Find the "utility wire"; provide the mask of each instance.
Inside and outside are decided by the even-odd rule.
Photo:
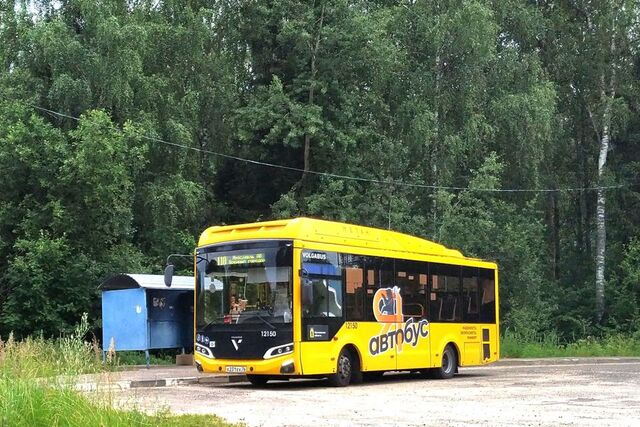
[[[324,172],[309,170],[288,166],[254,160],[181,144],[146,135],[138,135],[143,139],[171,146],[208,154],[223,158],[261,166],[339,179],[373,183],[384,185],[389,185],[436,190],[463,191],[499,193],[545,193],[591,191],[617,189],[631,187],[639,184],[635,183],[590,187],[578,187],[547,189],[519,189],[515,188],[509,189],[477,188],[450,186],[432,185],[416,183],[411,183],[394,180],[382,180]],[[22,101],[18,101],[30,107],[47,113],[52,115],[69,119],[80,122],[80,118],[69,115]]]

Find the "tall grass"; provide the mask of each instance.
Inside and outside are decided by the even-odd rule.
[[[223,421],[211,416],[173,416],[165,411],[150,416],[136,410],[122,411],[113,408],[113,396],[107,393],[81,394],[73,389],[74,378],[81,374],[101,372],[108,368],[102,365],[100,350],[95,343],[86,343],[83,339],[88,328],[87,317],[83,316],[80,323],[73,332],[55,340],[48,340],[41,337],[29,338],[18,341],[11,336],[4,342],[0,341],[0,426],[165,426],[191,426],[196,425],[219,426],[230,426]]]
[[[72,333],[63,336],[56,340],[48,340],[41,337],[29,337],[20,341],[16,341],[11,334],[5,343],[0,342],[0,377],[8,377],[28,379],[40,378],[39,379],[63,375],[73,375],[98,372],[104,369],[101,360],[101,353],[96,343],[91,344],[82,340],[88,328],[86,313]]]
[[[629,357],[633,356],[640,357],[640,334],[628,335],[616,334],[598,338],[590,337],[570,343],[562,343],[554,332],[550,332],[538,337],[524,336],[512,331],[507,330],[501,340],[501,357],[520,358],[561,357]]]

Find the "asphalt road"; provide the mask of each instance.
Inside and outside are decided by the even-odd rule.
[[[410,374],[386,374],[380,381],[343,388],[331,388],[322,380],[300,380],[270,383],[266,388],[256,388],[246,383],[215,385],[196,385],[125,390],[117,395],[118,404],[151,411],[166,408],[175,413],[215,414],[233,422],[243,422],[250,426],[334,426],[501,425],[591,425],[640,426],[640,359],[604,359],[557,359],[501,362],[491,366],[461,369],[459,374],[452,380],[424,380]]]

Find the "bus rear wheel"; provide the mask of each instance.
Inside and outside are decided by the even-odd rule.
[[[354,364],[350,354],[347,350],[343,349],[340,353],[337,361],[336,372],[328,377],[328,380],[331,385],[337,387],[343,387],[348,385],[351,381]]]
[[[256,386],[262,386],[266,385],[269,379],[269,377],[264,375],[255,375],[247,374],[246,376],[248,381],[253,385]]]
[[[457,365],[457,354],[455,350],[452,345],[447,345],[444,350],[442,356],[442,360],[441,367],[433,369],[432,373],[434,378],[439,379],[448,379],[453,377],[455,373]]]

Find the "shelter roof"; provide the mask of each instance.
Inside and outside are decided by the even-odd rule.
[[[165,287],[163,275],[121,273],[112,276],[103,281],[99,287],[100,289],[105,290],[127,289],[138,288],[152,289],[173,290],[194,290],[195,280],[193,276],[173,276],[171,288]]]

